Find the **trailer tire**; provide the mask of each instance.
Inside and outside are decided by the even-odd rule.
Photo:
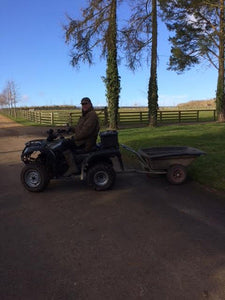
[[[181,184],[186,180],[187,176],[187,172],[186,168],[182,165],[178,164],[174,164],[176,165],[172,165],[168,168],[167,175],[167,180],[172,184],[176,185]]]
[[[24,166],[21,172],[20,178],[23,185],[28,191],[33,192],[40,192],[44,190],[47,186],[50,180],[50,179],[46,170],[44,166],[40,165],[32,164],[28,164]]]
[[[88,185],[92,186],[96,191],[103,191],[111,188],[115,182],[116,174],[114,170],[112,165],[104,163],[99,163],[90,167],[90,168],[87,172],[87,181]]]

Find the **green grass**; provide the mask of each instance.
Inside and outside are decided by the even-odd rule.
[[[52,125],[49,125],[41,124],[33,122],[21,117],[18,117],[16,118],[12,116],[8,116],[7,114],[7,117],[16,122],[22,125],[27,126],[40,126],[38,127],[42,126],[46,127],[48,126],[52,127]]]
[[[207,155],[199,157],[188,167],[189,175],[196,181],[206,186],[219,190],[225,191],[225,124],[215,123],[204,123],[206,124],[188,125],[177,125],[165,126],[154,128],[144,127],[146,128],[127,129],[119,131],[119,142],[130,146],[136,150],[140,148],[156,146],[165,146],[170,145],[189,146],[197,148],[206,152]],[[134,156],[123,150],[122,152],[125,159],[132,162]]]
[[[213,112],[211,111],[207,111],[207,110],[205,111],[200,111],[199,115],[199,119],[201,122],[205,121],[203,122],[208,121],[212,121],[214,118]]]

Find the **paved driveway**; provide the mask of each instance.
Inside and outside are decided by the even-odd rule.
[[[9,121],[11,127],[2,124],[8,123],[1,116],[0,121],[0,223],[0,300],[41,300],[46,299],[109,300],[144,299],[148,300],[201,299],[225,299],[225,197],[214,194],[200,187],[190,180],[182,186],[170,186],[164,177],[150,178],[143,175],[119,174],[114,189],[106,192],[96,192],[91,190],[77,178],[72,178],[51,182],[46,192],[36,194],[25,191],[21,185],[19,179],[21,169],[20,152],[26,140],[43,136],[45,129],[16,127]]]

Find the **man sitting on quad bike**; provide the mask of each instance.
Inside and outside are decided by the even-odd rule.
[[[77,148],[82,148],[85,152],[89,152],[96,144],[97,137],[100,128],[99,125],[98,117],[94,109],[91,101],[88,97],[84,97],[81,101],[82,109],[82,115],[79,120],[76,126],[70,128],[70,131],[74,133],[73,137],[69,140],[65,140],[62,150],[69,168],[64,174],[64,176],[69,176],[74,173],[78,169],[74,161],[73,155],[71,151]]]

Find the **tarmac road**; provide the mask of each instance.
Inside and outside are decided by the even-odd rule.
[[[149,300],[204,299],[221,300],[225,299],[225,197],[208,191],[189,180],[186,184],[179,186],[169,185],[164,177],[149,178],[139,174],[119,174],[114,189],[104,192],[94,192],[76,178],[71,178],[51,182],[46,191],[42,193],[30,193],[24,190],[19,179],[21,168],[20,153],[25,141],[43,135],[44,129],[17,127],[11,122],[0,116],[0,238],[0,300],[7,300],[71,300],[123,300],[144,299]]]

